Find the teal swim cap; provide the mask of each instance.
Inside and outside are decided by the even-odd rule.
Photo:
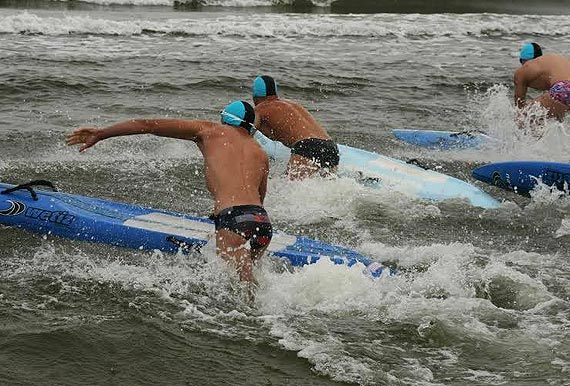
[[[264,75],[265,76],[259,76],[253,80],[253,98],[260,97],[265,97],[270,96],[277,95],[277,85],[275,81],[272,77]]]
[[[245,128],[252,136],[255,131],[254,122],[255,118],[255,114],[254,109],[250,104],[244,101],[234,101],[226,106],[221,112],[221,122],[232,126]]]
[[[525,43],[521,49],[519,57],[520,57],[520,62],[523,63],[529,60],[531,60],[541,56],[542,54],[542,50],[540,46],[536,43],[532,42],[532,43]]]

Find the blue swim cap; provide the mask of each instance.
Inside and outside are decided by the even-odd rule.
[[[265,76],[259,76],[253,80],[253,98],[260,97],[265,97],[270,96],[277,95],[277,85],[275,81],[272,77],[263,75]]]
[[[226,106],[221,112],[221,122],[232,126],[245,128],[250,134],[253,134],[255,130],[254,124],[255,116],[254,108],[248,103],[244,101],[234,101]]]
[[[536,58],[542,55],[542,51],[540,46],[536,43],[532,42],[534,43],[525,43],[521,49],[519,57],[520,57],[520,62],[523,63],[528,60],[531,60]]]

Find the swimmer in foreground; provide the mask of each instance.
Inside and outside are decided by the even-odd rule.
[[[79,128],[67,136],[67,145],[84,144],[79,150],[84,151],[102,140],[113,137],[138,134],[153,134],[159,136],[195,141],[204,158],[206,184],[215,201],[213,218],[215,222],[217,254],[227,261],[235,265],[241,281],[254,282],[252,270],[255,262],[260,259],[272,239],[272,226],[263,205],[266,192],[269,166],[268,158],[261,148],[253,138],[255,113],[253,107],[246,102],[236,101],[226,106],[221,113],[221,123],[209,121],[168,119],[135,119],[115,124],[106,128]]]
[[[277,93],[277,84],[271,76],[258,76],[253,82],[253,98],[257,120],[256,126],[260,132],[271,139],[282,143],[291,149],[291,155],[286,174],[292,179],[302,179],[318,174],[324,175],[335,173],[339,163],[339,152],[338,147],[325,130],[305,108],[296,102],[280,99]]]
[[[521,67],[515,71],[514,76],[515,95],[514,97],[516,106],[521,109],[532,103],[538,103],[546,109],[548,113],[548,118],[553,117],[562,121],[566,113],[570,108],[570,59],[560,54],[549,54],[543,55],[541,47],[535,43],[528,43],[522,46],[520,53],[520,59]],[[527,101],[526,96],[528,88],[547,91],[540,96],[534,99]]]

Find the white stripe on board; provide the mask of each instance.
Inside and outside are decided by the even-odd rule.
[[[123,224],[131,227],[185,237],[198,239],[207,241],[214,237],[214,225],[211,223],[203,222],[156,212],[144,215],[137,216],[124,222]],[[281,251],[296,243],[297,237],[278,232],[274,232],[268,251],[273,252]]]
[[[155,212],[145,215],[137,216],[124,222],[123,224],[131,227],[185,237],[198,239],[207,241],[214,233],[214,226],[213,224],[170,215],[162,213]]]
[[[274,252],[285,250],[289,246],[291,246],[295,244],[297,240],[297,237],[278,232],[274,232],[271,242],[267,251]]]
[[[370,165],[381,168],[393,173],[400,173],[411,177],[415,177],[419,178],[423,181],[435,183],[442,183],[447,182],[448,176],[423,169],[419,167],[396,161],[386,158],[379,157],[375,160],[367,162]]]

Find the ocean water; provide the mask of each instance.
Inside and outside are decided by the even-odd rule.
[[[570,9],[566,1],[335,1],[211,0],[188,2],[166,0],[0,1],[0,181],[14,183],[40,178],[53,181],[61,190],[204,216],[210,213],[212,202],[204,185],[200,153],[193,143],[142,136],[108,140],[82,154],[65,146],[65,134],[76,127],[104,125],[134,117],[171,117],[218,120],[219,109],[233,99],[250,100],[251,80],[261,73],[278,79],[282,97],[301,101],[339,142],[402,159],[418,158],[437,170],[471,182],[502,201],[499,210],[475,208],[462,201],[426,202],[388,190],[371,190],[348,179],[289,182],[282,177],[283,165],[272,165],[266,206],[277,229],[356,249],[377,260],[396,264],[401,274],[372,282],[356,270],[324,262],[293,272],[278,270],[267,260],[257,268],[260,285],[255,304],[247,305],[234,275],[208,250],[200,258],[134,251],[44,237],[14,229],[0,228],[0,385],[437,385],[570,386],[570,198],[540,186],[529,199],[477,183],[469,172],[485,162],[524,159],[570,162],[570,123],[548,122],[540,132],[518,129],[513,122],[512,75],[518,64],[517,52],[522,43],[535,40],[547,51],[570,55]],[[392,128],[483,130],[500,140],[488,149],[444,152],[422,150],[399,143],[389,133]]]

